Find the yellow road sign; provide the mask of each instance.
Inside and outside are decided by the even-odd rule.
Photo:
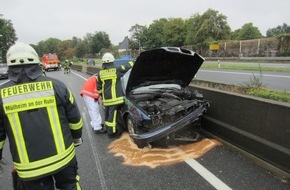
[[[210,50],[219,50],[220,46],[219,48],[219,44],[211,44],[210,46]]]

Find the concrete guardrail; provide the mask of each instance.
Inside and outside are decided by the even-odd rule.
[[[205,88],[193,85],[193,87],[203,94],[204,98],[211,101],[211,106],[205,116],[203,122],[202,129],[244,150],[273,165],[289,174],[290,174],[290,104],[245,95],[223,91],[215,89]]]

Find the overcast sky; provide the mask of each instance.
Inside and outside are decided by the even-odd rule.
[[[35,0],[0,0],[0,12],[3,16],[2,18],[11,20],[15,29],[19,42],[23,42],[31,44],[35,44],[42,40],[52,37],[62,40],[70,39],[74,36],[82,39],[88,33],[93,33],[103,31],[107,33],[111,41],[114,45],[118,45],[123,40],[125,36],[130,36],[129,29],[136,24],[149,26],[155,20],[162,18],[178,18],[187,19],[197,13],[201,15],[210,8],[219,12],[227,17],[227,21],[232,30],[240,28],[246,23],[252,22],[260,31],[264,36],[269,28],[273,28],[284,23],[290,26],[290,0],[218,0],[144,0],[142,1],[134,0]]]

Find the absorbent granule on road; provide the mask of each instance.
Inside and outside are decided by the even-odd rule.
[[[151,168],[154,168],[158,166],[175,164],[191,158],[195,159],[203,155],[209,151],[213,148],[221,144],[219,141],[211,139],[204,139],[200,141],[189,144],[165,148],[154,148],[144,147],[143,149],[139,149],[131,140],[128,133],[124,133],[120,138],[112,142],[109,146],[109,152],[113,153],[116,156],[120,156],[124,158],[123,164],[127,165],[136,166],[147,166]]]

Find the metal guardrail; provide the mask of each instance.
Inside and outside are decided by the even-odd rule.
[[[290,57],[240,57],[241,60],[264,60],[279,61],[289,61],[290,59]]]

